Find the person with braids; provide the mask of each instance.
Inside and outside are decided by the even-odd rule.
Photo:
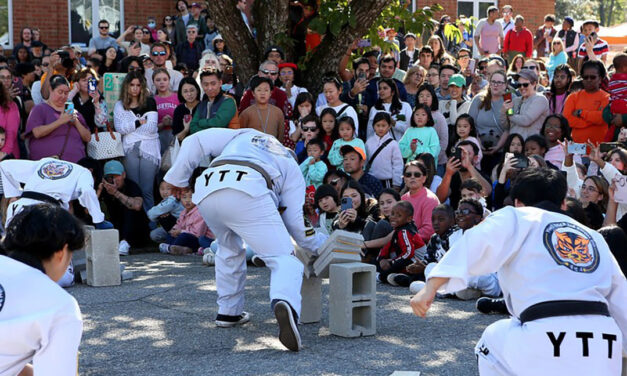
[[[545,90],[543,93],[547,98],[549,102],[549,110],[551,114],[562,114],[566,99],[570,93],[570,87],[573,80],[574,73],[567,64],[561,64],[554,68],[553,77],[549,90]]]
[[[7,229],[0,253],[0,332],[5,333],[0,338],[0,373],[8,375],[25,375],[40,374],[77,375],[77,360],[82,331],[82,317],[77,301],[57,284],[68,268],[74,251],[83,247],[85,238],[82,226],[74,216],[60,207],[46,204],[40,204],[27,207],[15,217]]]

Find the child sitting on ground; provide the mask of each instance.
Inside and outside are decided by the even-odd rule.
[[[158,222],[161,226],[151,231],[150,236],[151,240],[157,243],[160,243],[166,241],[168,233],[175,224],[184,208],[180,201],[175,198],[171,193],[171,185],[164,181],[159,184],[159,193],[162,198],[161,202],[148,210],[147,215],[151,222]]]
[[[162,253],[167,253],[175,255],[181,255],[194,253],[198,250],[200,238],[203,237],[215,239],[215,237],[206,224],[199,211],[197,206],[192,201],[193,189],[187,189],[181,195],[181,202],[185,209],[180,215],[176,223],[170,231],[167,237],[166,242],[159,245],[159,251]]]
[[[486,208],[487,206],[485,198],[482,194],[483,189],[481,185],[478,180],[474,178],[470,178],[462,182],[461,189],[461,199],[472,199],[476,200],[480,202],[483,208],[483,218],[487,217],[492,212]]]
[[[325,176],[328,170],[325,162],[321,160],[322,157],[326,148],[324,142],[320,139],[316,138],[308,142],[306,147],[307,155],[308,157],[300,164],[300,168],[305,180],[306,186],[310,186],[313,185],[316,189],[322,184],[324,176]]]
[[[379,273],[378,280],[384,283],[386,282],[394,285],[398,285],[394,280],[400,275],[407,275],[406,267],[412,263],[423,258],[425,253],[425,246],[413,221],[414,210],[412,204],[406,201],[399,201],[393,208],[390,217],[390,223],[394,229],[394,234],[391,241],[382,248],[377,258],[377,268]]]

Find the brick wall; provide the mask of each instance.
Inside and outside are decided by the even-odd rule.
[[[555,14],[555,1],[543,0],[531,2],[527,0],[510,0],[508,1],[499,1],[499,8],[507,4],[511,5],[513,8],[513,12],[514,16],[520,14],[525,18],[525,26],[534,33],[537,28],[544,24],[544,16],[548,14]],[[558,20],[560,23],[562,20]]]

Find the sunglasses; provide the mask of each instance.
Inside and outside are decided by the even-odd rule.
[[[47,67],[51,64],[47,63],[42,63],[43,68],[44,67]]]
[[[278,75],[279,72],[277,71],[272,71],[265,69],[264,70],[260,70],[261,73],[269,75]]]
[[[164,51],[153,51],[152,54],[154,56],[166,56],[166,52]]]
[[[520,86],[525,88],[529,87],[530,83],[519,83]]]
[[[457,58],[459,59],[463,59],[468,58],[471,56],[467,55],[462,55]]]
[[[528,66],[526,67],[524,66],[520,69],[523,70],[535,70],[538,68],[535,66]]]
[[[423,174],[419,172],[406,172],[405,174],[404,172],[404,177],[409,178],[411,178],[413,176],[415,178],[419,178],[423,176]]]
[[[104,30],[110,29],[109,28],[109,26],[100,26],[99,29]]]
[[[144,29],[143,34],[150,34],[150,31],[145,30]]]
[[[302,127],[303,132],[313,132],[317,129],[314,125],[314,127]]]
[[[166,16],[165,21],[172,21],[172,18],[167,17]]]
[[[463,209],[459,209],[455,211],[456,215],[460,215],[459,216],[463,215],[465,216],[471,214],[477,214],[477,213],[469,209],[465,209],[467,208]]]
[[[594,80],[598,78],[598,76],[596,75],[586,75],[582,76],[582,79],[585,80]]]

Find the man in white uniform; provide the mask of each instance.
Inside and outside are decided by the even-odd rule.
[[[111,224],[104,221],[104,215],[101,210],[97,195],[93,187],[94,183],[91,171],[77,164],[51,158],[44,158],[38,161],[20,160],[14,159],[0,162],[0,175],[4,189],[4,193],[7,198],[21,197],[9,205],[5,222],[7,227],[11,220],[23,207],[44,202],[63,207],[68,210],[70,201],[76,199],[86,208],[91,216],[96,228],[112,228]],[[22,191],[21,184],[25,184]]]
[[[437,292],[451,293],[465,288],[470,277],[493,272],[497,273],[507,307],[514,317],[494,323],[487,328],[475,349],[480,375],[620,375],[622,354],[627,348],[627,283],[602,236],[561,213],[560,208],[564,201],[567,189],[565,178],[557,171],[546,169],[530,169],[522,171],[511,189],[515,207],[507,207],[493,213],[480,224],[469,230],[450,249],[429,275],[426,287],[412,298],[411,305],[416,315],[424,318]]]
[[[216,257],[216,280],[219,306],[216,324],[221,327],[230,327],[248,322],[249,316],[244,310],[244,288],[246,276],[246,261],[243,241],[253,249],[271,271],[270,294],[273,309],[279,325],[279,339],[289,350],[296,351],[300,350],[300,338],[296,324],[301,307],[300,291],[302,282],[303,265],[294,255],[290,235],[303,248],[315,254],[326,238],[305,225],[303,214],[305,195],[305,183],[292,151],[286,148],[274,137],[251,129],[230,130],[226,129],[208,129],[189,136],[185,139],[175,162],[163,180],[179,188],[186,187],[193,171],[205,157],[216,157],[208,168],[197,178],[193,198],[208,226],[216,234],[219,248]]]

